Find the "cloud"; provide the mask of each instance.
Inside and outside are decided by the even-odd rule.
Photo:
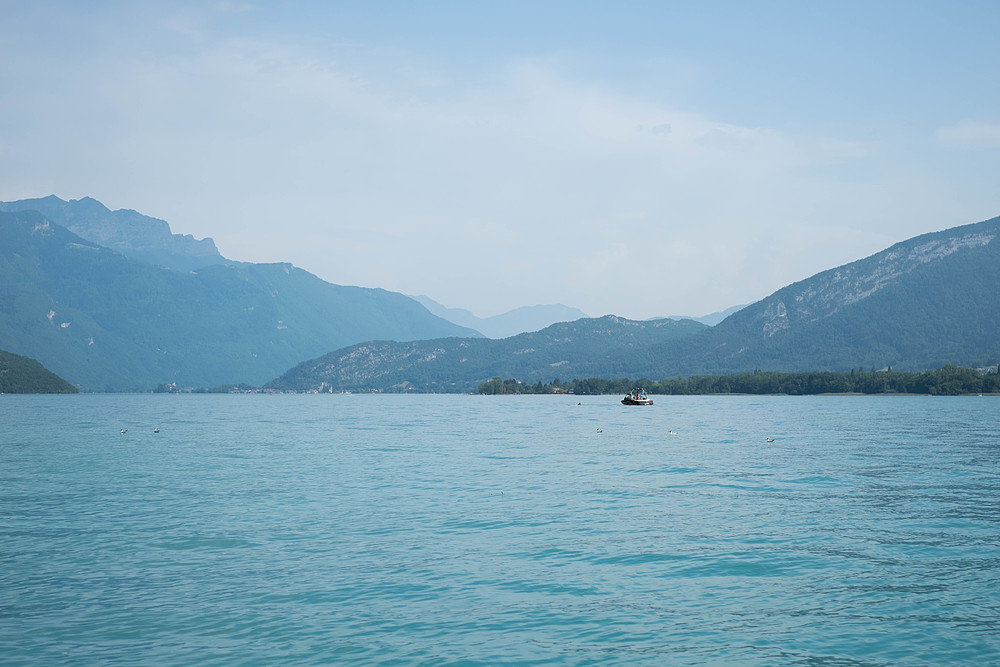
[[[967,120],[962,120],[955,124],[938,130],[937,135],[938,140],[944,145],[951,148],[970,149],[993,149],[1000,148],[1000,123],[990,123]]]
[[[448,304],[495,312],[531,303],[563,302],[590,312],[642,317],[677,312],[704,313],[760,298],[795,279],[878,250],[884,236],[856,233],[890,211],[906,220],[911,209],[923,213],[920,178],[907,178],[887,189],[873,179],[831,178],[833,172],[865,173],[884,147],[846,137],[812,136],[680,108],[657,96],[592,76],[570,56],[512,57],[472,78],[407,53],[377,46],[288,39],[262,29],[256,38],[221,30],[215,13],[142,14],[139,5],[128,5],[137,14],[111,31],[65,19],[66,41],[27,60],[15,57],[28,43],[0,42],[0,99],[6,125],[0,174],[0,199],[57,194],[65,198],[92,195],[112,207],[132,208],[168,220],[176,232],[213,237],[225,255],[246,261],[290,261],[331,281],[426,294]],[[657,288],[638,290],[621,287],[621,277],[639,273]],[[821,238],[797,232],[814,225],[826,230]]]
[[[434,294],[434,298],[472,307],[484,295],[494,300],[496,311],[530,302],[572,300],[593,312],[656,313],[668,308],[649,305],[651,292],[620,291],[617,276],[632,274],[638,264],[653,282],[711,281],[713,257],[725,259],[730,226],[765,220],[775,212],[775,201],[795,200],[811,189],[795,172],[800,166],[846,159],[827,142],[719,121],[618,92],[598,82],[570,77],[544,60],[518,59],[485,86],[448,89],[413,89],[381,75],[380,62],[352,71],[327,55],[276,42],[234,39],[192,42],[188,49],[166,55],[142,53],[125,58],[96,56],[63,73],[67,95],[48,108],[43,122],[22,119],[30,129],[19,150],[27,152],[39,141],[49,143],[48,155],[61,158],[62,183],[81,188],[61,196],[128,194],[136,199],[107,202],[166,218],[181,232],[213,236],[225,255],[253,261],[291,260],[331,281]],[[507,278],[502,291],[475,287],[494,280],[498,248],[503,248],[502,266],[519,261],[519,275]],[[744,302],[757,293],[721,297]],[[698,311],[696,303],[680,303],[676,308]],[[687,252],[673,252],[678,237]],[[82,108],[85,132],[77,133]],[[86,162],[89,178],[78,173]]]

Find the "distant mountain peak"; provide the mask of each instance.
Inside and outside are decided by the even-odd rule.
[[[734,313],[746,307],[746,304],[742,304],[727,308],[727,309],[701,316],[677,315],[670,315],[665,318],[650,318],[648,321],[663,319],[677,320],[688,319],[696,321],[709,326],[714,326],[722,321]]]
[[[39,198],[0,203],[0,211],[37,211],[53,222],[65,227],[82,238],[141,261],[183,272],[187,272],[210,265],[223,263],[227,261],[219,252],[211,238],[197,239],[190,235],[173,234],[167,222],[141,214],[131,209],[110,210],[101,202],[88,196],[75,200],[66,201],[54,195]]]
[[[89,196],[85,196],[77,200],[71,200],[68,202],[64,202],[70,205],[76,205],[85,211],[92,212],[106,213],[111,211],[103,203]],[[54,197],[58,200],[60,198]]]
[[[468,310],[460,308],[448,308],[426,296],[410,296],[420,303],[432,313],[456,324],[474,329],[489,338],[506,338],[522,333],[541,330],[550,325],[560,322],[573,321],[588,317],[583,311],[560,304],[523,306],[501,314],[481,319]]]

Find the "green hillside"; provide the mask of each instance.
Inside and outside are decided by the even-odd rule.
[[[623,350],[639,353],[654,343],[685,339],[708,327],[690,320],[660,320],[641,322],[610,316],[555,324],[542,330],[497,340],[455,338],[404,343],[377,341],[355,345],[300,364],[265,386],[270,389],[304,391],[376,390],[389,391],[472,391],[485,379],[498,376],[529,382],[548,381],[554,377],[620,376],[625,370],[617,356]]]
[[[78,389],[44,367],[37,360],[0,350],[0,394],[41,393],[77,393]]]

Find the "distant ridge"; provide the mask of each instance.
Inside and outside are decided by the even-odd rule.
[[[708,314],[700,317],[679,315],[672,315],[666,317],[675,320],[688,319],[696,321],[709,326],[714,326],[722,321],[734,313],[745,308],[747,304],[733,306],[724,310]],[[661,318],[650,318],[653,319],[663,319]]]
[[[179,271],[186,272],[228,261],[219,253],[212,238],[197,240],[191,235],[172,234],[167,222],[126,209],[111,211],[100,202],[89,197],[76,200],[65,201],[53,195],[42,198],[0,203],[0,211],[38,211],[50,221],[63,226],[82,238],[132,258]]]
[[[574,321],[588,316],[578,309],[559,304],[525,306],[497,315],[485,318],[478,317],[468,310],[460,308],[448,308],[425,296],[411,296],[434,314],[459,325],[475,329],[487,337],[496,339],[505,338],[523,333],[537,331],[556,323]]]

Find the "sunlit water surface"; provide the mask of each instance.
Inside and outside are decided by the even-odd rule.
[[[358,664],[939,665],[1000,663],[1000,397],[657,397],[653,407],[622,407],[616,397],[506,397],[379,395],[81,395],[73,396],[0,396],[0,664]]]

